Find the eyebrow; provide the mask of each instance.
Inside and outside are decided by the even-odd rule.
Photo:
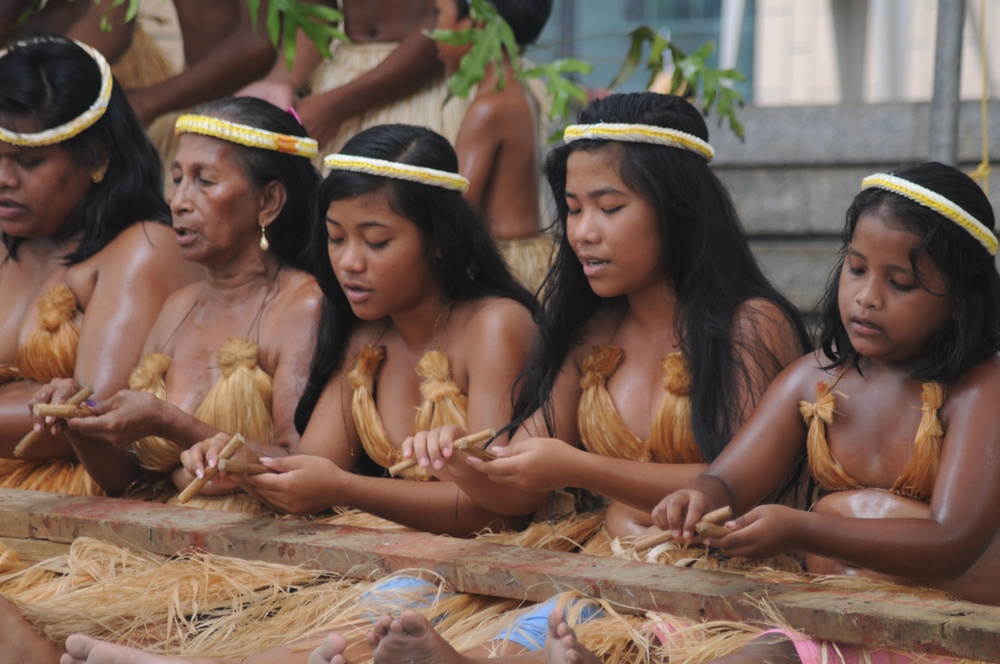
[[[380,222],[373,220],[361,222],[358,226],[360,228],[372,228],[376,227],[381,228],[389,228],[389,226]],[[342,226],[341,223],[327,216],[325,220],[328,225]]]
[[[586,194],[588,198],[598,198],[605,195],[614,194],[623,194],[626,193],[613,187],[607,186],[591,191]],[[568,190],[564,192],[566,197],[575,198],[580,198],[574,193]]]
[[[913,267],[909,264],[904,266],[892,264],[888,264],[888,270],[896,272],[900,272],[911,275],[915,274]],[[869,260],[867,256],[856,249],[849,245],[847,252],[848,256],[853,256],[865,260]]]

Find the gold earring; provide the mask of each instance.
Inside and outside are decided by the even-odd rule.
[[[106,168],[100,168],[100,169],[93,171],[91,175],[92,182],[95,184],[99,184],[103,182],[105,178],[106,174]]]
[[[259,243],[259,246],[262,251],[268,251],[270,246],[265,233],[266,227],[262,225],[260,227],[261,231],[261,235]]]

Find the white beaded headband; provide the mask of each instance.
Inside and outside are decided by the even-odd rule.
[[[444,188],[452,191],[465,192],[469,187],[469,181],[464,177],[456,173],[379,159],[343,154],[330,154],[324,160],[325,166],[331,169],[364,173],[379,176],[405,180]]]
[[[77,117],[59,126],[32,133],[18,133],[0,127],[0,142],[26,147],[39,147],[60,143],[79,134],[91,126],[103,116],[108,106],[112,92],[113,80],[110,65],[100,52],[88,45],[74,40],[97,64],[101,74],[101,85],[97,98],[90,107]],[[7,55],[12,49],[0,50],[0,59]],[[13,49],[32,42],[21,42],[11,47]]]
[[[959,225],[973,236],[991,255],[996,255],[998,248],[997,236],[986,226],[965,210],[947,198],[931,190],[894,175],[882,173],[876,173],[863,179],[862,190],[877,188],[898,194],[938,213]]]
[[[569,125],[564,131],[563,138],[566,143],[584,139],[647,143],[683,149],[700,155],[710,162],[715,157],[715,150],[709,143],[691,134],[673,129],[650,125],[614,123],[598,123],[587,125]]]
[[[270,150],[311,159],[318,155],[318,142],[314,139],[273,132],[211,116],[191,114],[184,114],[177,119],[174,130],[177,135],[188,133],[212,137],[249,147]]]

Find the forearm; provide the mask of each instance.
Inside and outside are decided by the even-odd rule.
[[[472,502],[490,513],[514,517],[529,516],[533,514],[549,499],[551,492],[547,491],[526,491],[512,486],[495,483],[491,481],[486,477],[474,471],[466,475],[455,478],[455,484]]]
[[[983,547],[971,546],[950,528],[932,519],[910,518],[862,519],[815,512],[798,512],[800,536],[798,547],[801,551],[836,560],[854,566],[889,575],[918,579],[935,578],[952,579],[961,576],[981,555]]]
[[[111,497],[123,495],[133,485],[144,477],[145,472],[135,455],[129,449],[123,449],[111,444],[67,431],[67,436],[78,458],[94,481]]]
[[[501,516],[478,505],[451,482],[421,482],[399,479],[375,478],[349,474],[340,487],[340,496],[332,496],[332,505],[352,507],[421,531],[465,537],[489,527],[495,530],[506,528],[518,528],[524,525],[526,518]]]

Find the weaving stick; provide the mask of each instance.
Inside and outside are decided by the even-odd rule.
[[[466,451],[471,455],[486,461],[496,458],[493,454],[483,449],[475,447],[478,443],[494,438],[497,434],[495,429],[488,429],[465,436],[453,442],[456,450],[462,450]],[[417,459],[414,457],[402,461],[394,465],[388,469],[390,476],[394,477],[399,473],[418,464]]]
[[[193,481],[182,491],[178,497],[178,502],[182,504],[186,503],[203,488],[212,477],[218,473],[218,463],[216,467],[206,469],[205,473],[201,478],[197,478]],[[236,434],[229,441],[220,452],[218,457],[219,461],[232,457],[243,445],[245,441],[241,434]]]
[[[19,458],[26,452],[28,448],[40,439],[44,433],[44,427],[39,432],[33,429],[21,439],[13,451],[14,458]],[[67,400],[66,405],[74,406],[78,406],[92,396],[95,390],[94,385],[88,384]]]
[[[48,416],[59,418],[86,417],[94,414],[91,409],[81,406],[70,404],[37,404],[33,406],[32,411],[34,416],[43,418]]]
[[[696,524],[696,532],[700,535],[715,537],[722,536],[732,531],[717,525],[731,518],[732,512],[730,506],[725,506],[702,516],[702,520]],[[633,547],[636,553],[642,553],[656,546],[674,540],[672,532],[668,530],[641,538],[635,541]],[[703,532],[702,527],[709,527],[720,528],[726,532],[707,533]]]
[[[218,462],[218,470],[221,472],[226,472],[235,474],[254,475],[272,472],[272,470],[263,464],[255,462],[248,462],[230,459],[220,458]]]

